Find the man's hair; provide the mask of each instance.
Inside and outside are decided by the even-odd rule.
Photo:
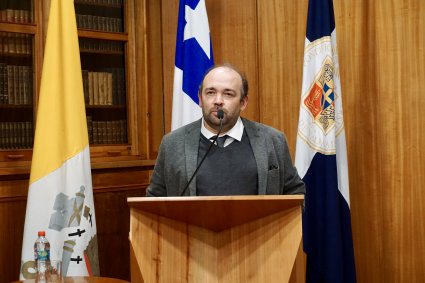
[[[224,67],[232,70],[239,74],[240,77],[242,82],[241,93],[241,99],[242,99],[248,95],[248,82],[245,74],[236,67],[233,65],[229,63],[222,63],[224,64],[215,65],[208,69],[205,73],[199,87],[199,94],[201,94],[203,90],[203,85],[205,77],[213,70],[219,68]]]

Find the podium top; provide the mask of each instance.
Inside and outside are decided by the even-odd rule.
[[[254,196],[219,196],[177,197],[133,197],[127,199],[130,208],[135,209],[155,215],[165,217],[192,225],[199,226],[217,232],[258,219],[262,218],[275,213],[300,207],[304,199],[304,195],[258,195]]]

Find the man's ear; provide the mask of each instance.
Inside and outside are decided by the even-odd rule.
[[[245,96],[241,101],[241,111],[242,111],[247,107],[248,101],[248,96]]]
[[[199,106],[202,107],[202,95],[201,91],[198,91]]]

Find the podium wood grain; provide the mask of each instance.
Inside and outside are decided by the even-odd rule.
[[[230,197],[190,197],[168,198],[129,198],[130,214],[131,268],[133,282],[233,282],[288,282],[301,242],[301,210],[302,196],[234,196]]]

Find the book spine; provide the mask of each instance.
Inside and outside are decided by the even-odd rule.
[[[6,95],[4,91],[4,84],[5,80],[4,75],[4,69],[6,65],[7,64],[1,63],[0,64],[0,104],[5,104],[5,97]]]
[[[8,90],[8,104],[14,104],[14,98],[13,100],[14,94],[13,95],[14,90],[14,79],[13,66],[11,65],[7,65],[7,72]]]
[[[82,70],[83,87],[84,95],[85,104],[88,105],[89,103],[89,80],[88,76],[89,72],[88,70]]]
[[[88,89],[89,93],[89,105],[93,105],[94,103],[94,87],[93,76],[93,72],[88,72],[88,81],[89,85]]]

